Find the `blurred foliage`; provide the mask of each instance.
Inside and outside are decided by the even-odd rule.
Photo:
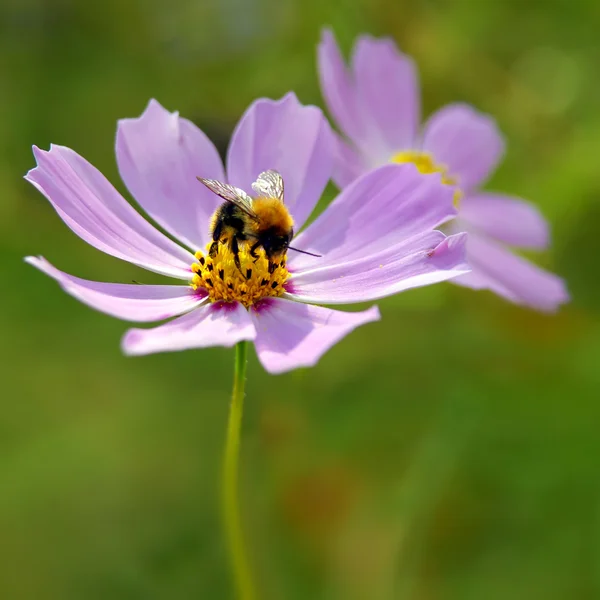
[[[292,88],[303,101],[320,104],[314,49],[323,25],[332,26],[346,51],[360,32],[391,35],[420,65],[426,114],[448,101],[465,100],[496,116],[507,137],[510,152],[489,186],[535,200],[553,223],[553,250],[535,260],[567,277],[574,300],[555,317],[543,316],[449,284],[409,292],[380,303],[385,320],[355,332],[311,370],[270,378],[251,356],[242,462],[243,513],[263,599],[384,600],[406,599],[575,600],[600,597],[600,437],[596,431],[600,415],[600,278],[598,272],[600,209],[597,157],[600,152],[600,4],[597,0],[455,1],[341,0],[150,0],[146,1],[4,0],[0,5],[0,253],[2,273],[0,359],[3,398],[0,414],[0,595],[7,599],[138,599],[230,598],[231,592],[218,517],[216,485],[231,381],[232,351],[216,349],[132,359],[121,356],[118,340],[128,325],[94,312],[63,293],[53,281],[21,262],[24,255],[42,253],[58,267],[83,277],[120,281],[150,277],[87,246],[68,231],[45,200],[21,178],[33,164],[31,145],[68,144],[98,167],[123,191],[112,154],[116,119],[140,114],[150,97],[194,120],[224,149],[232,128],[246,106],[258,96],[279,97]]]

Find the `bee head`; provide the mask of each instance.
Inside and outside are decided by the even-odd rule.
[[[293,237],[293,230],[288,231],[290,232],[271,231],[262,236],[261,243],[266,255],[270,257],[280,255],[286,252]]]

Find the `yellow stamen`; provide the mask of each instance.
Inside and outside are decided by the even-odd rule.
[[[285,291],[284,285],[289,277],[289,273],[286,268],[286,259],[285,255],[273,262],[271,267],[272,273],[269,272],[269,262],[262,248],[256,250],[257,259],[253,258],[249,253],[245,245],[240,245],[239,256],[241,270],[235,265],[234,256],[227,243],[223,240],[218,246],[218,251],[214,257],[200,251],[195,253],[197,261],[190,266],[194,274],[192,278],[191,285],[194,290],[205,289],[211,302],[239,302],[247,308],[255,304],[264,297],[280,297]]]
[[[391,159],[391,162],[398,163],[413,163],[422,174],[440,173],[442,183],[451,186],[457,186],[458,182],[457,178],[448,173],[448,166],[441,164],[436,164],[429,153],[416,151],[404,151],[396,153]],[[456,187],[453,198],[454,204],[457,208],[463,193]]]

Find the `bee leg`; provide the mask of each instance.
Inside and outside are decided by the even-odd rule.
[[[209,255],[212,259],[215,257],[218,251],[218,246],[220,238],[222,233],[223,225],[221,221],[218,221],[212,233],[213,242],[209,250]]]
[[[256,242],[256,243],[252,245],[249,251],[250,256],[254,259],[254,263],[258,260],[259,256],[256,254],[256,250],[261,246],[260,242]]]
[[[233,236],[231,240],[230,248],[234,257],[234,262],[239,271],[244,275],[243,271],[242,271],[240,262],[239,253],[238,236]]]

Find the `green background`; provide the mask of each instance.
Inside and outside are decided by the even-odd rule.
[[[26,254],[42,254],[67,273],[107,281],[155,278],[90,248],[65,227],[45,199],[21,178],[33,164],[31,144],[47,148],[51,141],[70,146],[98,167],[124,192],[112,155],[116,119],[139,115],[151,97],[197,122],[223,149],[239,116],[256,96],[279,97],[293,88],[303,102],[320,104],[314,54],[321,26],[331,24],[346,52],[358,33],[390,34],[420,65],[425,115],[449,101],[463,100],[495,115],[509,142],[508,156],[488,186],[535,200],[552,223],[554,246],[535,261],[565,276],[574,301],[552,317],[510,305],[486,292],[477,293],[444,284],[380,301],[383,321],[359,329],[330,351],[314,369],[268,377],[251,351],[242,451],[242,511],[262,599],[377,600],[547,600],[600,598],[600,326],[599,322],[600,128],[600,4],[595,0],[463,0],[440,2],[281,0],[175,0],[80,2],[64,0],[4,0],[0,6],[0,525],[0,597],[7,599],[226,599],[233,597],[219,522],[217,487],[234,352],[216,349],[134,358],[122,357],[118,344],[127,324],[95,312],[64,294],[54,282],[21,261]]]

